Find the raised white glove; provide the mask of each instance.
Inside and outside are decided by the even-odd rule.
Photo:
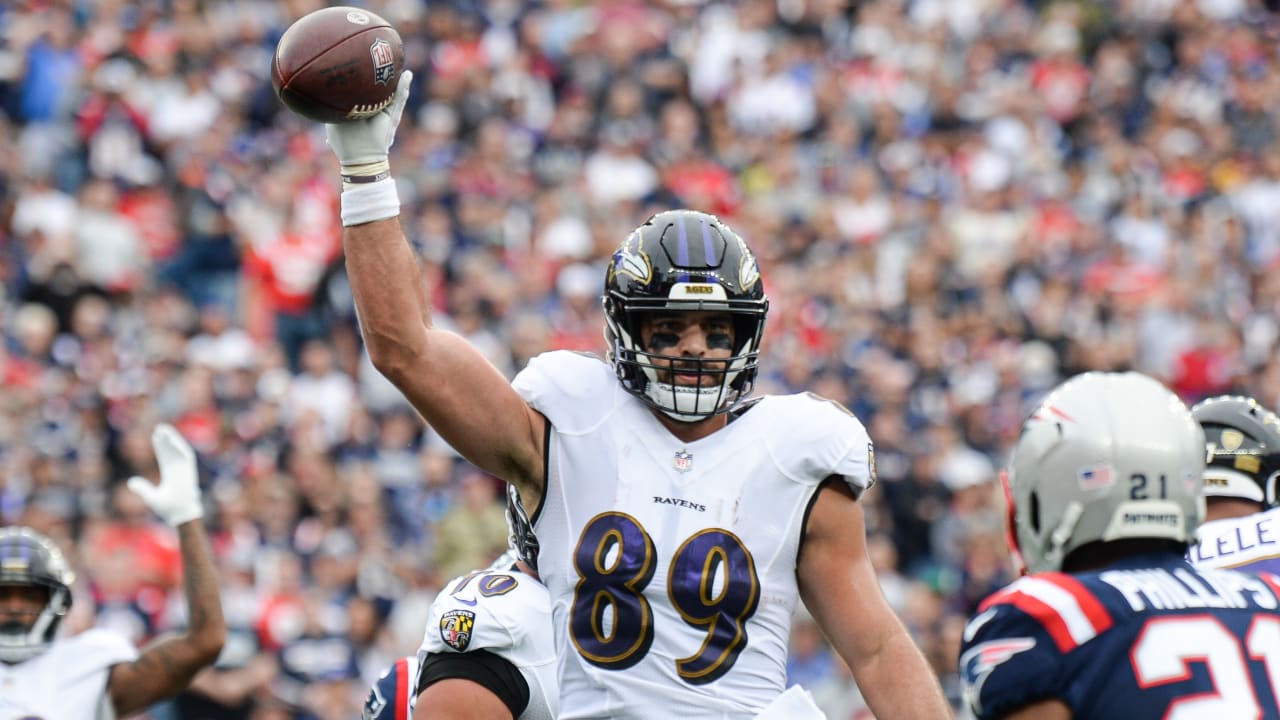
[[[411,71],[405,70],[400,76],[392,102],[380,112],[367,119],[326,124],[326,139],[342,166],[344,176],[355,174],[369,176],[379,174],[375,172],[360,172],[375,166],[382,166],[380,172],[386,170],[387,158],[406,104],[413,75]]]
[[[158,484],[140,476],[130,477],[126,486],[141,498],[147,506],[169,525],[175,527],[203,516],[195,453],[190,445],[175,428],[167,424],[160,424],[154,429],[151,440],[160,470],[160,480]]]

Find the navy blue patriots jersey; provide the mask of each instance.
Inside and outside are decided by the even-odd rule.
[[[408,720],[412,717],[417,694],[413,690],[418,674],[418,661],[414,655],[398,659],[380,675],[367,696],[363,708],[361,720]]]
[[[999,718],[1035,702],[1054,698],[1070,707],[1074,718],[1138,720],[1173,720],[1247,718],[1280,719],[1280,578],[1266,573],[1255,575],[1229,570],[1197,570],[1179,556],[1153,556],[1126,560],[1099,571],[1078,574],[1044,573],[1022,578],[985,599],[965,629],[959,664],[967,703],[978,719]]]

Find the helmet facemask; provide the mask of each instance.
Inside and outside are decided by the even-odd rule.
[[[0,662],[11,663],[23,662],[44,652],[52,643],[57,627],[70,605],[68,589],[49,587],[47,599],[33,622],[29,624],[18,621],[0,622]]]
[[[765,308],[758,306],[733,310],[732,303],[702,302],[692,305],[664,302],[661,307],[648,307],[653,301],[629,301],[617,298],[606,298],[606,337],[609,343],[610,358],[624,387],[652,407],[679,421],[694,422],[728,411],[750,395],[753,389],[759,361],[759,345],[763,332]],[[642,344],[641,330],[644,314],[681,312],[684,311],[728,312],[734,324],[734,348],[728,358],[704,358],[666,354],[645,349]],[[682,384],[662,380],[678,371],[682,375],[693,375],[696,383]]]

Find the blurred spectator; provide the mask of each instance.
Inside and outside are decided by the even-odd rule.
[[[455,506],[447,512],[438,524],[435,564],[441,574],[450,577],[460,576],[481,565],[477,564],[500,554],[506,549],[508,532],[504,510],[496,501],[498,494],[493,478],[469,465],[463,465],[461,471],[459,497]]]

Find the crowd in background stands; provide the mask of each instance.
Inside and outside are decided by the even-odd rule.
[[[851,407],[875,439],[879,484],[865,495],[872,553],[883,587],[959,705],[955,664],[963,618],[985,594],[1011,579],[996,474],[1029,407],[1056,381],[1080,370],[1133,368],[1158,376],[1188,400],[1234,390],[1280,405],[1280,271],[1279,18],[1260,0],[991,0],[489,1],[351,0],[385,16],[399,28],[415,83],[392,156],[407,234],[421,255],[439,322],[470,338],[508,376],[548,348],[603,351],[599,297],[605,260],[626,232],[656,210],[682,205],[717,212],[757,249],[771,303],[759,392],[813,391]],[[199,450],[231,639],[216,671],[154,718],[354,718],[365,687],[395,656],[415,650],[434,591],[451,576],[486,563],[506,545],[499,483],[457,459],[363,357],[341,255],[336,166],[319,127],[281,109],[268,81],[275,39],[316,0],[8,0],[0,11],[0,522],[31,524],[64,544],[79,571],[71,631],[93,622],[121,629],[140,643],[178,624],[176,541],[122,485],[133,472],[154,472],[148,433],[157,421],[171,420]],[[837,720],[862,717],[856,687],[809,622],[799,619],[788,669]]]

